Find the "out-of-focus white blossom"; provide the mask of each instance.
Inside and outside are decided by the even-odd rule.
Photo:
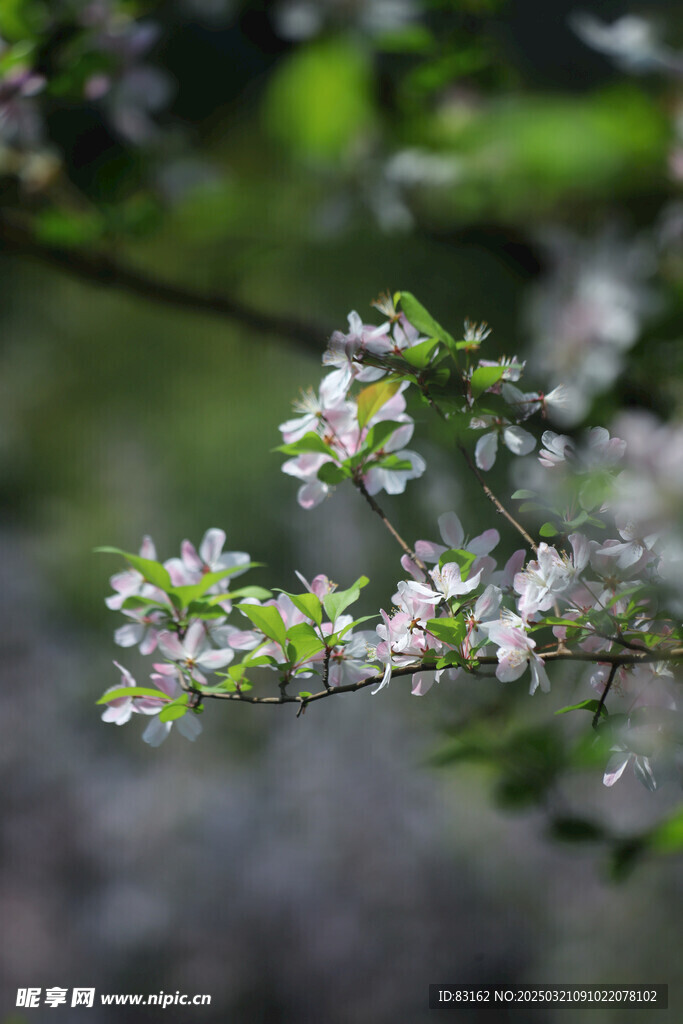
[[[656,300],[648,281],[654,271],[654,254],[649,243],[642,240],[628,240],[614,231],[605,232],[593,240],[581,240],[567,232],[556,231],[544,239],[551,263],[551,269],[532,290],[527,310],[527,320],[533,340],[531,360],[538,372],[551,388],[561,384],[565,386],[564,401],[552,409],[553,420],[569,425],[580,422],[586,415],[595,396],[609,389],[622,370],[624,353],[635,344],[645,321],[656,307]]]

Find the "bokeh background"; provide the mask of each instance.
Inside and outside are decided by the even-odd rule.
[[[174,733],[158,751],[143,745],[138,721],[120,730],[101,722],[94,701],[118,679],[113,658],[142,673],[142,658],[113,644],[116,617],[103,606],[115,560],[91,552],[100,543],[134,551],[150,532],[163,559],[212,525],[226,529],[229,547],[266,563],[252,582],[293,589],[295,568],[308,577],[323,571],[345,586],[365,572],[364,612],[388,606],[400,571],[397,552],[358,496],[342,488],[312,513],[297,508],[295,482],[280,472],[278,427],[301,387],[317,386],[327,334],[387,289],[409,288],[455,334],[466,316],[493,326],[487,354],[526,357],[528,386],[570,385],[574,399],[559,429],[611,423],[620,409],[641,407],[668,421],[681,414],[681,313],[683,306],[683,90],[671,54],[683,46],[683,16],[678,4],[583,3],[608,24],[626,15],[642,19],[614,52],[566,0],[540,7],[528,0],[234,2],[179,0],[126,7],[136,22],[158,26],[103,101],[67,85],[42,96],[40,129],[28,143],[0,123],[1,218],[0,535],[2,650],[1,714],[0,1021],[11,1024],[53,1019],[156,1021],[158,1009],[15,1009],[17,986],[95,986],[99,992],[207,992],[213,1003],[176,1019],[260,1023],[429,1021],[428,984],[670,983],[670,1006],[682,1005],[680,859],[642,854],[637,838],[679,803],[672,786],[650,795],[631,777],[606,791],[581,722],[553,719],[555,709],[590,695],[584,673],[565,673],[548,697],[466,680],[414,699],[404,679],[373,698],[368,691],[314,705],[298,720],[288,708],[210,706],[197,744]],[[453,507],[470,535],[490,523],[490,511],[446,446],[441,429],[419,410],[414,447],[428,458],[426,477],[383,503],[408,539],[435,537],[437,516]],[[95,252],[190,291],[232,296],[247,307],[309,324],[309,332],[253,330],[238,318],[179,306],[83,277],[81,262]],[[0,4],[0,38],[33,38],[40,71],[54,69],[61,42],[44,4]],[[458,1013],[458,1020],[523,1020],[499,1007]],[[538,1009],[538,1022],[583,1020],[581,1012]],[[500,492],[509,487],[502,458],[491,477]],[[506,555],[518,545],[499,523]]]

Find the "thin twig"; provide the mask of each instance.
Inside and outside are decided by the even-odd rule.
[[[461,442],[457,442],[457,446],[470,470],[474,475],[478,481],[485,495],[493,504],[499,513],[505,517],[524,539],[528,546],[535,552],[537,552],[537,545],[530,535],[524,528],[511,514],[494,494],[491,489],[482,476],[480,472],[466,448]]]
[[[356,487],[366,500],[372,509],[380,518],[385,526],[396,540],[404,552],[415,564],[420,569],[426,573],[427,571],[425,564],[414,552],[398,532],[376,501],[368,492],[363,481],[360,477],[356,477],[353,481]]]
[[[457,441],[456,444],[468,467],[479,483],[485,495],[493,504],[499,513],[505,517],[524,539],[528,546],[536,553],[537,545],[533,539],[520,523],[516,520],[495,495],[481,474],[466,448],[461,442]],[[421,391],[430,406],[444,422],[448,422],[448,417],[430,395],[426,385],[420,384]]]
[[[601,715],[604,708],[606,699],[615,678],[618,666],[616,663],[612,663],[608,679],[600,699],[592,721],[592,725],[594,729],[597,729],[599,724]]]
[[[329,671],[330,659],[332,652],[332,648],[326,644],[326,648],[324,661],[322,682],[325,689],[328,693],[331,689],[329,682]]]
[[[258,334],[276,335],[305,348],[320,357],[330,331],[324,327],[289,316],[264,312],[228,295],[192,289],[177,283],[162,280],[118,261],[102,250],[67,249],[40,242],[29,230],[0,217],[0,245],[5,252],[26,256],[78,279],[98,286],[116,289],[152,301],[200,313],[216,315],[233,321]]]

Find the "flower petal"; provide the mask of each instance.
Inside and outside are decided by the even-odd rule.
[[[486,434],[478,439],[475,449],[475,462],[478,468],[483,471],[487,471],[491,469],[495,462],[498,444],[498,436],[496,431]]]

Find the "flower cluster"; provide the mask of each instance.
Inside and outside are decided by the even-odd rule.
[[[491,330],[466,322],[463,339],[457,341],[406,291],[376,303],[385,318],[379,326],[366,325],[354,311],[346,332],[333,333],[322,361],[329,368],[316,393],[308,391],[295,406],[296,416],[280,425],[285,472],[299,479],[298,502],[306,510],[320,504],[333,487],[349,479],[381,517],[402,549],[402,574],[389,611],[381,608],[375,631],[357,629],[372,616],[353,617],[349,612],[368,580],[364,576],[342,592],[323,574],[303,583],[304,592],[274,594],[257,586],[231,589],[233,579],[253,565],[245,552],[224,552],[225,534],[209,529],[197,550],[184,540],[179,557],[158,563],[153,542],[146,537],[138,555],[127,554],[129,569],[112,577],[113,594],[106,603],[129,620],[115,634],[116,643],[158,656],[149,687],[138,687],[124,668],[122,685],[104,694],[104,719],[122,724],[135,713],[152,716],[143,738],[160,743],[175,722],[192,739],[199,730],[198,715],[208,698],[295,703],[302,712],[313,699],[371,684],[377,694],[397,675],[412,675],[412,694],[423,697],[436,682],[491,667],[500,683],[512,683],[529,672],[529,693],[551,691],[548,666],[557,660],[589,663],[587,682],[598,696],[559,710],[589,709],[598,732],[611,748],[603,782],[610,787],[629,765],[649,789],[675,774],[683,779],[683,741],[674,671],[683,658],[682,597],[670,574],[683,543],[663,527],[683,492],[678,430],[647,419],[647,431],[632,417],[623,419],[625,440],[595,426],[581,440],[545,429],[536,463],[537,487],[515,492],[520,514],[544,515],[537,542],[491,492],[480,475],[493,465],[500,439],[514,455],[527,455],[537,446],[534,434],[520,424],[562,408],[568,392],[560,385],[548,394],[520,389],[524,365],[515,358],[481,359],[478,352]],[[457,446],[495,506],[526,541],[500,568],[493,553],[502,539],[493,527],[469,539],[455,511],[439,516],[440,541],[419,539],[409,548],[374,500],[380,490],[396,495],[427,469],[421,455],[406,448],[415,428],[406,403],[410,394],[455,427]],[[279,697],[246,696],[263,668],[278,673]],[[472,459],[463,441],[480,430]],[[318,679],[318,691],[297,689],[308,679]]]
[[[293,407],[301,415],[280,425],[284,443],[279,450],[294,456],[283,464],[283,471],[301,480],[297,501],[303,508],[310,509],[320,504],[328,494],[332,485],[350,478],[371,496],[383,490],[390,494],[402,494],[408,480],[420,477],[427,466],[419,453],[406,449],[414,430],[414,420],[407,414],[404,393],[410,382],[392,379],[388,374],[389,361],[422,344],[425,340],[403,314],[394,314],[380,327],[365,326],[356,312],[349,315],[349,333],[334,332],[322,361],[333,368],[322,381],[317,395],[311,391],[305,392]],[[353,384],[370,382],[354,400],[350,394]]]
[[[340,591],[325,575],[316,576],[311,584],[299,576],[306,589],[303,595],[280,593],[277,598],[260,586],[249,586],[231,590],[232,580],[253,566],[245,552],[224,552],[225,534],[221,529],[208,529],[198,549],[188,540],[182,541],[180,557],[158,563],[153,540],[145,536],[138,555],[122,553],[130,567],[110,578],[114,593],[106,599],[107,606],[131,620],[116,630],[114,640],[122,647],[138,646],[141,653],[166,659],[153,665],[152,686],[139,687],[128,670],[114,662],[122,674],[121,685],[107,690],[99,702],[106,705],[102,719],[122,726],[136,713],[155,717],[142,736],[151,745],[162,743],[175,720],[182,734],[193,740],[200,731],[201,699],[208,693],[241,696],[252,688],[246,671],[263,667],[277,670],[282,677],[281,686],[318,674],[328,689],[356,684],[375,674],[373,634],[353,629],[364,619],[356,620],[344,612],[357,598],[368,579],[361,577],[348,591]],[[240,664],[232,665],[237,652],[247,652]],[[240,617],[238,623],[228,621],[233,611]],[[210,686],[207,675],[218,677]]]

